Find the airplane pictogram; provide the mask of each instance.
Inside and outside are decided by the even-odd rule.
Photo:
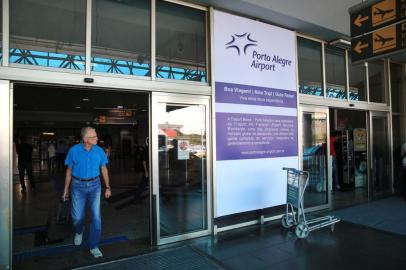
[[[381,42],[381,46],[385,46],[383,45],[387,42],[393,41],[394,39],[393,37],[385,38],[378,34],[375,35],[378,37],[373,40],[376,42]]]
[[[384,10],[377,7],[375,7],[374,15],[379,15],[381,16],[381,20],[383,19],[385,15],[394,11],[394,9],[390,9]]]

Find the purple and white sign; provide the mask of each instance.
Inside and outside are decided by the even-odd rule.
[[[280,107],[293,108],[297,108],[297,97],[296,92],[288,90],[276,89],[264,87],[243,85],[230,83],[217,82],[215,83],[216,97],[216,102],[219,103],[247,104],[255,105],[268,106]]]
[[[214,10],[214,48],[216,115],[216,195],[217,202],[216,217],[247,211],[270,207],[286,203],[286,173],[281,169],[285,167],[298,167],[298,133],[297,110],[296,51],[296,37],[295,32],[245,18]]]
[[[217,150],[217,161],[222,160],[254,159],[297,156],[298,152],[297,145],[297,118],[292,116],[269,115],[225,113],[216,113],[216,119],[218,126],[223,127],[216,130]]]

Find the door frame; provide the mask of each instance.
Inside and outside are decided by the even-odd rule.
[[[368,126],[369,130],[368,135],[369,139],[368,148],[369,146],[368,153],[369,151],[368,158],[368,179],[369,193],[368,197],[372,200],[383,197],[387,196],[394,193],[394,188],[393,183],[394,185],[393,171],[392,148],[391,142],[392,132],[390,122],[391,121],[389,112],[377,111],[369,111],[368,119],[369,121]],[[388,158],[388,164],[391,169],[389,170],[390,186],[389,190],[386,193],[385,191],[379,194],[374,193],[373,172],[373,150],[374,152],[373,145],[373,134],[374,130],[373,123],[373,118],[385,118],[386,122],[387,137],[386,141]]]
[[[4,80],[0,80],[0,144],[5,147],[0,147],[0,189],[3,191],[0,197],[0,260],[0,269],[12,269],[12,231],[13,225],[12,210],[12,190],[13,186],[12,182],[13,172],[13,153],[13,85],[10,81]]]
[[[173,94],[157,92],[153,92],[151,95],[151,102],[150,106],[151,110],[150,135],[151,149],[151,180],[152,190],[151,195],[152,239],[154,244],[159,245],[181,241],[211,234],[212,230],[212,173],[212,164],[211,125],[211,117],[210,96],[203,96],[184,94]],[[159,175],[158,142],[158,122],[156,110],[158,103],[184,104],[191,105],[204,105],[206,108],[205,112],[206,136],[206,150],[207,162],[206,160],[207,191],[206,202],[207,202],[205,215],[207,227],[208,228],[200,231],[165,237],[161,237],[160,230],[160,215],[159,202],[160,198],[159,189]]]
[[[326,140],[327,146],[331,145],[330,144],[330,122],[329,107],[325,106],[315,106],[305,105],[299,104],[298,118],[299,122],[298,121],[299,135],[299,165],[301,170],[303,170],[303,112],[317,113],[317,112],[326,114],[326,125],[327,133],[326,131],[327,141]],[[330,151],[329,147],[326,147],[327,149],[327,189],[326,193],[327,197],[327,203],[321,205],[310,207],[305,209],[305,212],[309,212],[322,210],[331,208],[332,176],[331,178],[332,173],[332,169],[330,165],[329,159],[330,155]]]

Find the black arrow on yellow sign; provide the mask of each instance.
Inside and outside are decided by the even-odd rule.
[[[362,50],[366,48],[368,48],[369,44],[367,43],[362,43],[362,41],[359,41],[355,46],[353,50],[357,53],[360,54],[362,54]]]
[[[354,25],[355,25],[359,27],[361,27],[363,23],[364,22],[368,20],[369,18],[368,16],[364,16],[364,17],[360,14],[359,14],[354,21]]]

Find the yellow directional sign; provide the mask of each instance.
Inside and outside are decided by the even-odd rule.
[[[374,27],[393,20],[396,19],[396,1],[394,0],[385,0],[376,4],[371,7],[372,15],[372,26]]]
[[[406,0],[383,0],[379,1],[375,1],[369,5],[367,1],[359,4],[349,9],[350,14],[351,34],[352,37],[356,37],[370,32],[377,29],[399,22],[406,19]]]
[[[358,41],[353,50],[357,53],[360,54],[361,54],[363,50],[369,47],[369,44],[367,43],[363,43],[362,41]]]
[[[402,52],[406,50],[406,22],[400,22],[376,30],[371,33],[357,37],[353,38],[351,43],[352,45],[352,58],[353,62],[356,62],[373,58],[378,57],[386,57],[392,54]]]
[[[373,54],[384,52],[394,48],[396,48],[397,44],[396,37],[396,25],[391,25],[391,26],[377,30],[372,33],[373,49],[372,47]]]
[[[370,16],[362,16],[360,13],[355,19],[353,23],[355,25],[359,27],[361,27],[363,23],[368,21],[369,17]]]

